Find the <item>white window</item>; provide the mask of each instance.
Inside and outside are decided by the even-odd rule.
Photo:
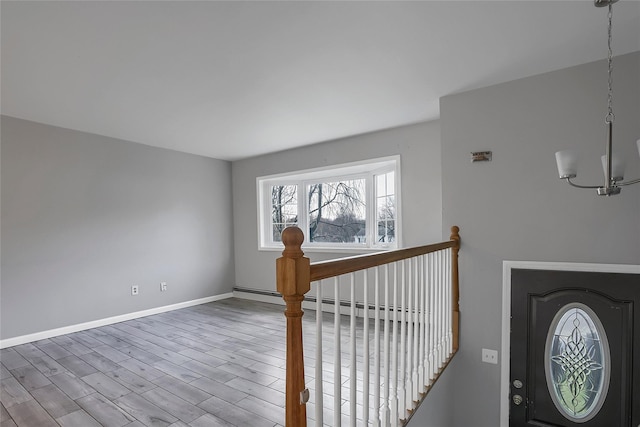
[[[299,226],[305,234],[304,247],[308,250],[330,250],[392,249],[397,247],[400,234],[399,196],[400,156],[389,157],[323,168],[257,178],[259,221],[259,240],[261,249],[282,249],[281,234],[286,227]]]

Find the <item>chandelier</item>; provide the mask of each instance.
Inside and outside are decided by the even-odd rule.
[[[619,194],[622,186],[624,186],[640,183],[640,179],[623,181],[625,165],[624,160],[621,156],[615,155],[612,151],[612,146],[613,124],[615,118],[612,105],[612,71],[613,67],[612,40],[612,5],[619,0],[595,0],[595,7],[608,7],[608,104],[607,113],[605,117],[605,123],[607,127],[607,138],[605,155],[601,156],[604,173],[604,185],[600,186],[588,186],[576,184],[571,180],[577,176],[577,152],[573,150],[567,150],[556,152],[556,160],[558,169],[559,177],[565,180],[573,187],[580,188],[596,189],[598,195],[609,196]],[[640,138],[637,142],[639,155],[640,153]]]

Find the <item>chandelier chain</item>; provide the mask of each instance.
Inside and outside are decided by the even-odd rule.
[[[605,120],[606,123],[612,123],[615,117],[613,112],[612,101],[612,91],[613,81],[612,74],[613,64],[612,41],[612,19],[613,15],[612,2],[609,2],[608,7],[608,111]]]
[[[624,181],[624,166],[619,157],[614,156],[613,149],[613,128],[614,116],[612,104],[613,80],[612,73],[613,69],[612,34],[612,21],[613,15],[612,6],[617,0],[595,0],[595,7],[601,7],[608,6],[608,99],[607,97],[608,107],[605,122],[607,125],[607,135],[605,149],[605,155],[601,157],[604,171],[604,185],[600,186],[590,186],[577,184],[572,181],[577,175],[577,154],[571,150],[560,151],[556,153],[556,158],[558,167],[559,177],[565,180],[570,185],[577,188],[588,189],[596,189],[599,196],[610,196],[620,194],[622,187],[636,184],[640,184],[640,179],[635,179]],[[637,142],[638,150],[640,153],[640,138]]]

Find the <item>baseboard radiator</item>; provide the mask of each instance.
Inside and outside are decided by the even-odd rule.
[[[286,229],[281,236],[284,246],[283,256],[276,261],[277,289],[286,303],[287,347],[285,421],[286,427],[307,427],[307,419],[313,419],[316,426],[398,426],[405,425],[447,366],[458,349],[459,318],[458,255],[460,244],[459,228],[454,226],[449,241],[418,247],[315,263],[310,263],[301,249],[304,237],[301,230],[294,227]],[[303,324],[302,304],[310,290],[315,296],[315,325]],[[315,338],[306,347],[314,372],[306,375],[303,336]],[[348,302],[347,307],[327,313],[325,300]],[[309,391],[306,380],[315,384]]]

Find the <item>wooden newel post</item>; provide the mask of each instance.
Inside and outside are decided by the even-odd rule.
[[[453,322],[453,347],[454,351],[458,351],[459,345],[459,283],[458,257],[460,246],[459,226],[452,226],[450,240],[455,241],[456,245],[452,249],[452,300]]]
[[[281,256],[276,262],[277,290],[282,296],[286,304],[285,316],[287,320],[286,378],[285,427],[306,427],[306,402],[308,394],[305,388],[302,325],[302,303],[304,296],[310,289],[310,260],[304,256],[301,246],[304,240],[304,233],[298,227],[287,227],[282,234],[282,238],[285,248]]]

